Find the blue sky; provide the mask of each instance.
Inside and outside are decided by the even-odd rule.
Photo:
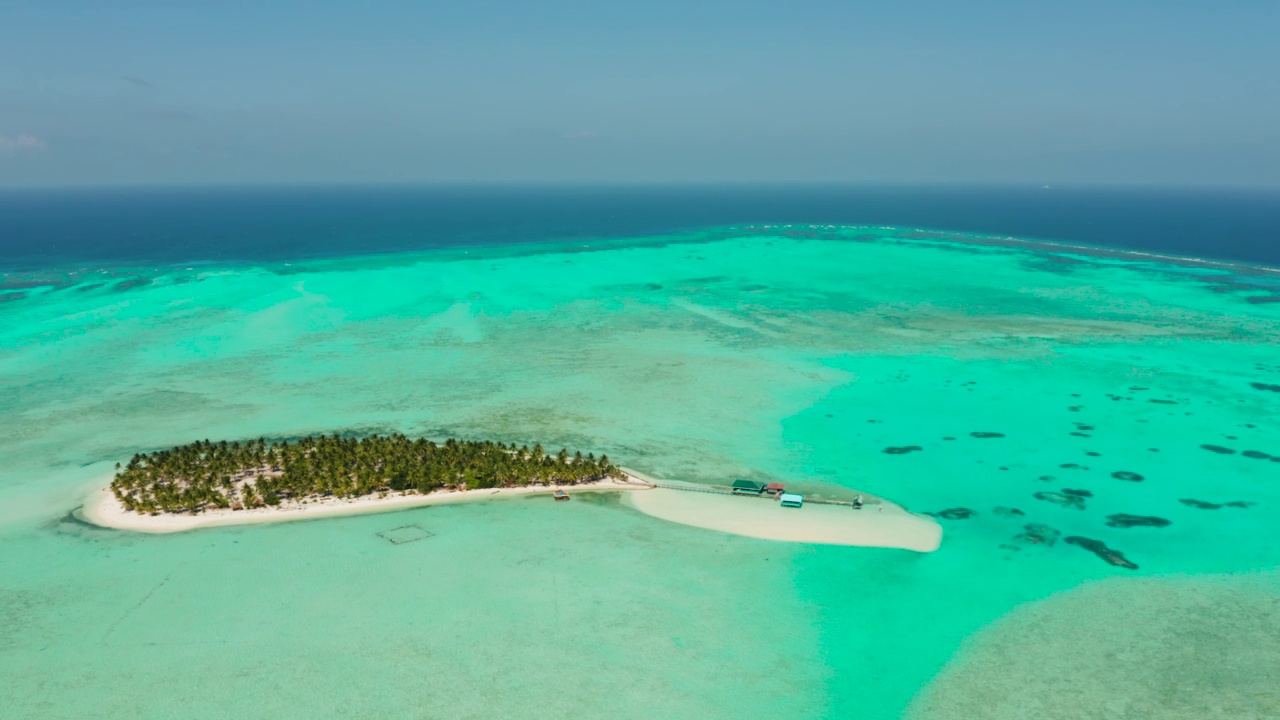
[[[623,5],[575,0],[517,3],[496,0],[342,3],[273,0],[0,2],[0,185],[179,183],[377,182],[783,181],[1113,183],[1280,186],[1280,2],[904,2],[676,2],[661,0]]]

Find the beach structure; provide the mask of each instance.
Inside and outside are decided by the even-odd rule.
[[[804,499],[802,495],[784,493],[780,495],[781,507],[789,507],[798,508],[802,507]]]
[[[562,490],[556,490],[553,496],[556,501],[566,501],[570,499],[570,495],[566,491]]]
[[[732,492],[736,494],[761,495],[764,491],[764,485],[757,482],[746,480],[735,480],[731,487]]]
[[[785,493],[786,489],[785,483],[773,482],[765,485],[764,492],[772,496],[779,496]]]

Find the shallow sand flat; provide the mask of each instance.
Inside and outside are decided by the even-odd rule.
[[[288,521],[384,512],[440,504],[476,501],[521,495],[548,494],[560,489],[572,492],[601,492],[646,489],[647,485],[637,481],[610,481],[573,485],[532,486],[496,489],[492,488],[452,492],[442,491],[425,494],[390,494],[384,497],[370,496],[353,499],[334,498],[284,505],[278,508],[259,508],[237,511],[222,509],[206,511],[197,515],[181,514],[143,515],[126,510],[106,486],[87,499],[80,514],[87,521],[100,526],[149,533],[171,533],[208,527]]]
[[[1280,718],[1280,577],[1275,572],[1148,578],[1109,578],[1023,605],[966,639],[944,669],[916,696],[904,716],[910,720],[1019,720],[1032,717],[1078,720],[1098,718],[1157,718],[1161,720],[1256,720]]]
[[[931,519],[913,514],[892,503],[865,506],[859,511],[846,506],[807,504],[800,509],[782,508],[776,500],[657,488],[629,495],[624,501],[641,512],[673,522],[756,538],[794,542],[908,549],[920,552],[932,552],[938,549],[942,534],[941,526]]]

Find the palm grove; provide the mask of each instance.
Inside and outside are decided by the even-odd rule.
[[[553,455],[545,453],[540,445],[519,447],[495,442],[446,440],[442,444],[397,434],[356,439],[335,436],[308,437],[296,442],[256,440],[240,443],[201,441],[163,451],[135,455],[125,467],[119,467],[110,489],[126,509],[141,513],[178,512],[197,513],[209,508],[242,508],[279,505],[283,501],[330,497],[353,498],[389,492],[428,493],[437,490],[511,487],[541,484],[573,484],[622,475],[606,456],[571,454],[563,449]]]

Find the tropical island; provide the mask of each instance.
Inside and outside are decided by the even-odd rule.
[[[565,448],[554,455],[546,454],[541,445],[516,447],[494,442],[447,440],[442,443],[395,434],[386,436],[375,435],[357,439],[338,436],[306,437],[296,442],[259,440],[242,443],[200,441],[168,450],[135,455],[124,468],[118,467],[110,490],[125,509],[142,514],[173,513],[197,514],[212,509],[236,510],[333,497],[351,499],[386,493],[430,493],[435,491],[581,484],[625,476],[604,456],[569,454]]]
[[[281,521],[378,512],[424,506],[534,494],[642,490],[624,504],[634,509],[668,521],[762,539],[829,544],[888,547],[930,552],[938,548],[942,532],[937,522],[871,495],[864,512],[831,505],[813,505],[802,512],[784,510],[760,496],[746,498],[730,493],[716,494],[716,486],[655,480],[614,465],[607,456],[563,450],[548,454],[543,447],[450,439],[440,442],[394,434],[362,437],[324,436],[278,441],[212,442],[205,440],[165,450],[136,454],[124,465],[116,464],[113,480],[82,507],[84,518],[100,526],[156,533],[176,532],[203,527]]]
[[[548,454],[539,444],[532,447],[485,441],[411,439],[399,433],[358,438],[333,435],[280,441],[212,442],[205,440],[165,450],[136,454],[124,467],[117,463],[112,481],[82,508],[84,518],[98,525],[148,532],[172,532],[203,527],[365,513],[513,494],[550,493],[570,488],[593,491],[649,488],[649,484],[614,465],[607,456],[561,450]]]

